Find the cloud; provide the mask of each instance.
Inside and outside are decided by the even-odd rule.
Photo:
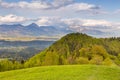
[[[72,19],[66,19],[63,21],[71,27],[71,28],[80,27],[95,27],[93,26],[98,27],[104,27],[102,26],[106,27],[104,26],[109,26],[109,27],[113,25],[112,22],[106,21],[107,20],[102,20],[88,19],[82,19],[78,18],[74,18]]]
[[[111,23],[108,21],[104,20],[100,20],[88,19],[82,19],[78,18],[75,18],[71,19],[65,19],[64,22],[69,25],[73,25],[86,26],[111,26]]]
[[[82,13],[95,14],[106,14],[107,12],[103,10],[102,9],[100,6],[92,4],[84,3],[73,3],[75,4],[68,5],[67,8],[70,9],[74,10],[76,13]]]
[[[111,21],[102,20],[88,19],[74,18],[70,18],[64,19],[57,17],[43,17],[39,18],[36,22],[38,25],[43,26],[51,26],[62,27],[66,27],[70,29],[70,30],[77,31],[81,31],[86,29],[87,31],[87,29],[90,30],[97,30],[105,32],[107,31],[108,32],[115,30],[116,30],[120,29],[120,23],[110,22]]]
[[[36,9],[42,9],[40,10],[44,9],[42,10],[46,9],[44,10],[49,9],[55,9],[64,8],[68,8],[69,6],[70,10],[72,8],[76,10],[77,11],[84,11],[99,10],[100,8],[101,7],[92,4],[84,3],[78,3],[73,1],[75,0],[54,0],[50,2],[46,0],[34,0],[30,2],[25,1],[13,2],[9,3],[4,1],[0,1],[0,6],[4,8],[21,8]]]
[[[61,16],[65,17],[68,16],[75,17],[73,16],[78,15],[78,17],[82,16],[91,15],[89,16],[93,15],[92,16],[95,14],[102,14],[102,15],[106,14],[106,11],[103,10],[101,6],[92,4],[85,3],[79,2],[75,2],[75,0],[51,0],[53,1],[47,0],[36,0],[30,1],[28,2],[24,0],[25,1],[14,2],[10,2],[0,1],[0,6],[1,12],[4,11],[6,12],[4,13],[9,13],[9,14],[13,13],[18,14],[18,13],[24,15],[29,14],[28,17],[29,16],[36,16],[36,14],[38,18],[40,15],[45,16],[50,16],[48,15],[55,16]],[[8,10],[11,9],[10,11]],[[30,14],[28,13],[32,13]],[[81,14],[83,15],[80,15]]]
[[[100,9],[100,7],[92,4],[82,3],[76,3],[73,5],[71,5],[75,10],[80,11],[89,10],[93,10]]]
[[[37,24],[41,26],[46,26],[54,24],[53,23],[53,21],[54,19],[47,17],[43,17],[39,18],[36,22]]]
[[[40,19],[39,17],[35,23],[39,25],[40,26],[59,26],[59,27],[63,25],[63,22],[62,22],[60,17],[40,17]]]
[[[13,2],[15,3],[10,3],[1,1],[0,4],[1,7],[6,8],[23,8],[36,9],[46,9],[50,7],[50,5],[44,2],[39,2],[39,3],[35,1],[36,2],[28,2],[24,1],[16,2],[17,3]]]
[[[114,14],[119,14],[120,13],[120,9],[116,9],[118,10],[114,11]]]
[[[30,2],[23,1],[15,2],[13,2],[9,3],[4,1],[0,1],[0,6],[4,8],[23,8],[36,9],[55,9],[68,5],[73,3],[73,0],[61,0],[57,1],[59,0],[54,0],[51,2],[50,2],[46,0],[34,0]]]
[[[4,16],[0,16],[0,24],[9,23],[18,23],[23,22],[29,20],[23,17],[19,16],[18,16],[11,14],[8,15]]]
[[[59,17],[41,17],[39,18],[38,18],[36,22],[38,25],[43,25],[41,26],[46,25],[53,25],[53,26],[57,24],[62,25],[60,24],[65,24],[69,26],[70,27],[77,27],[78,25],[78,27],[82,26],[86,26],[90,27],[95,26],[113,26],[113,24],[112,22],[104,20],[99,20],[91,19],[87,19],[75,18],[71,18],[63,19]],[[115,25],[116,24],[117,26],[117,23],[114,24]]]

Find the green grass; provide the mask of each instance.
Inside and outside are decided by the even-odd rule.
[[[104,66],[88,65],[68,65],[64,66],[50,66],[46,67],[48,66],[39,67],[31,68],[19,70],[15,70],[11,71],[3,72],[0,73],[0,80],[120,80],[120,68],[118,67],[110,67]]]

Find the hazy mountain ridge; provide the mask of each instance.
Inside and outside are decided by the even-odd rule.
[[[104,35],[108,34],[104,32],[95,28],[93,30],[92,26],[91,28],[87,28],[83,26],[84,27],[78,27],[72,28],[68,26],[61,27],[57,26],[38,26],[37,24],[33,23],[32,24],[25,26],[24,26],[20,24],[6,25],[7,24],[0,25],[0,36],[1,38],[8,37],[12,37],[10,38],[18,37],[16,38],[21,37],[39,37],[43,36],[50,37],[59,37],[59,38],[69,33],[75,32],[79,32],[84,33],[97,37],[104,37]]]
[[[6,24],[0,25],[0,36],[3,37],[31,37],[46,36],[56,36],[63,35],[69,32],[72,32],[67,30],[62,30],[53,26],[38,26],[37,24],[33,23],[27,26],[24,26],[20,24],[12,25],[4,25]]]

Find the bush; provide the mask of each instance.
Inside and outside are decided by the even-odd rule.
[[[88,64],[89,62],[89,60],[88,59],[83,57],[80,57],[76,59],[76,63],[79,64]]]
[[[103,57],[98,55],[94,55],[92,59],[90,60],[90,64],[92,64],[101,65],[103,61]]]
[[[113,61],[109,58],[106,58],[103,62],[102,64],[105,65],[110,66],[115,65]]]

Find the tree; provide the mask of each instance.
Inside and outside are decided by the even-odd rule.
[[[99,45],[93,45],[91,50],[92,54],[103,56],[103,59],[107,58],[109,56],[106,50],[103,46]]]
[[[98,55],[94,55],[90,61],[90,65],[91,64],[101,65],[103,61],[103,57]]]
[[[90,60],[92,56],[91,51],[92,50],[88,47],[86,48],[81,48],[79,51],[80,55],[77,57],[81,56],[79,57],[85,57],[89,59]]]
[[[46,57],[45,55],[45,60],[43,65],[58,65],[59,63],[59,56],[60,55],[56,54],[56,52],[47,52]]]

